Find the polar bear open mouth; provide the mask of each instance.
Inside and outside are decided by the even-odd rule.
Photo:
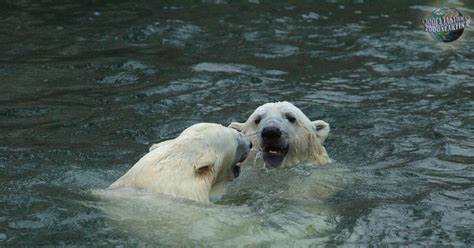
[[[265,166],[268,166],[272,168],[280,166],[284,161],[290,147],[286,146],[284,147],[264,147],[262,148],[263,154],[263,159],[265,163]]]
[[[234,178],[235,178],[239,177],[241,170],[241,163],[239,162],[231,166],[231,170],[233,174]]]
[[[235,178],[239,177],[241,170],[241,166],[243,162],[246,159],[247,155],[242,158],[242,159],[231,166],[231,170],[233,174],[234,178]]]

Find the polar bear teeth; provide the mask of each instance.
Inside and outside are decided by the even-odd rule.
[[[264,152],[269,154],[276,155],[281,155],[283,154],[283,150],[275,149],[276,148],[273,148],[269,149],[264,149]]]

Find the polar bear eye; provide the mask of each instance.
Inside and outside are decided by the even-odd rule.
[[[287,114],[286,116],[287,120],[291,123],[295,123],[296,119],[294,116]]]
[[[261,118],[259,115],[254,121],[255,125],[258,125],[260,123],[261,119]]]

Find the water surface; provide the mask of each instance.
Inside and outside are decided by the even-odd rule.
[[[112,1],[24,1],[3,1],[0,9],[0,246],[57,245],[183,245],[187,244],[238,245],[371,245],[386,244],[430,246],[435,245],[471,246],[474,242],[474,137],[473,133],[474,43],[471,28],[466,29],[460,40],[449,44],[435,43],[419,23],[441,1],[398,1],[392,3],[367,1],[243,1]],[[323,119],[332,125],[326,148],[336,162],[316,168],[301,167],[267,172],[248,167],[217,205],[209,206],[137,194],[125,200],[98,197],[93,191],[105,188],[125,172],[147,151],[150,144],[174,137],[191,124],[204,121],[226,124],[244,120],[262,103],[287,99],[300,107],[311,119]],[[464,14],[474,16],[474,4],[467,1],[449,1]]]

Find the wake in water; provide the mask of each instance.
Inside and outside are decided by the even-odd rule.
[[[347,170],[336,164],[330,164],[326,166],[299,166],[287,169],[263,170],[257,166],[246,166],[241,177],[230,184],[224,197],[215,204],[205,204],[131,189],[115,191],[107,190],[97,190],[93,193],[101,199],[94,205],[103,211],[110,225],[119,228],[123,233],[138,238],[141,242],[174,245],[191,245],[195,244],[218,245],[283,244],[294,245],[317,244],[328,239],[328,233],[335,230],[338,220],[337,213],[333,211],[327,200],[330,196],[342,188],[347,181],[344,177]]]

